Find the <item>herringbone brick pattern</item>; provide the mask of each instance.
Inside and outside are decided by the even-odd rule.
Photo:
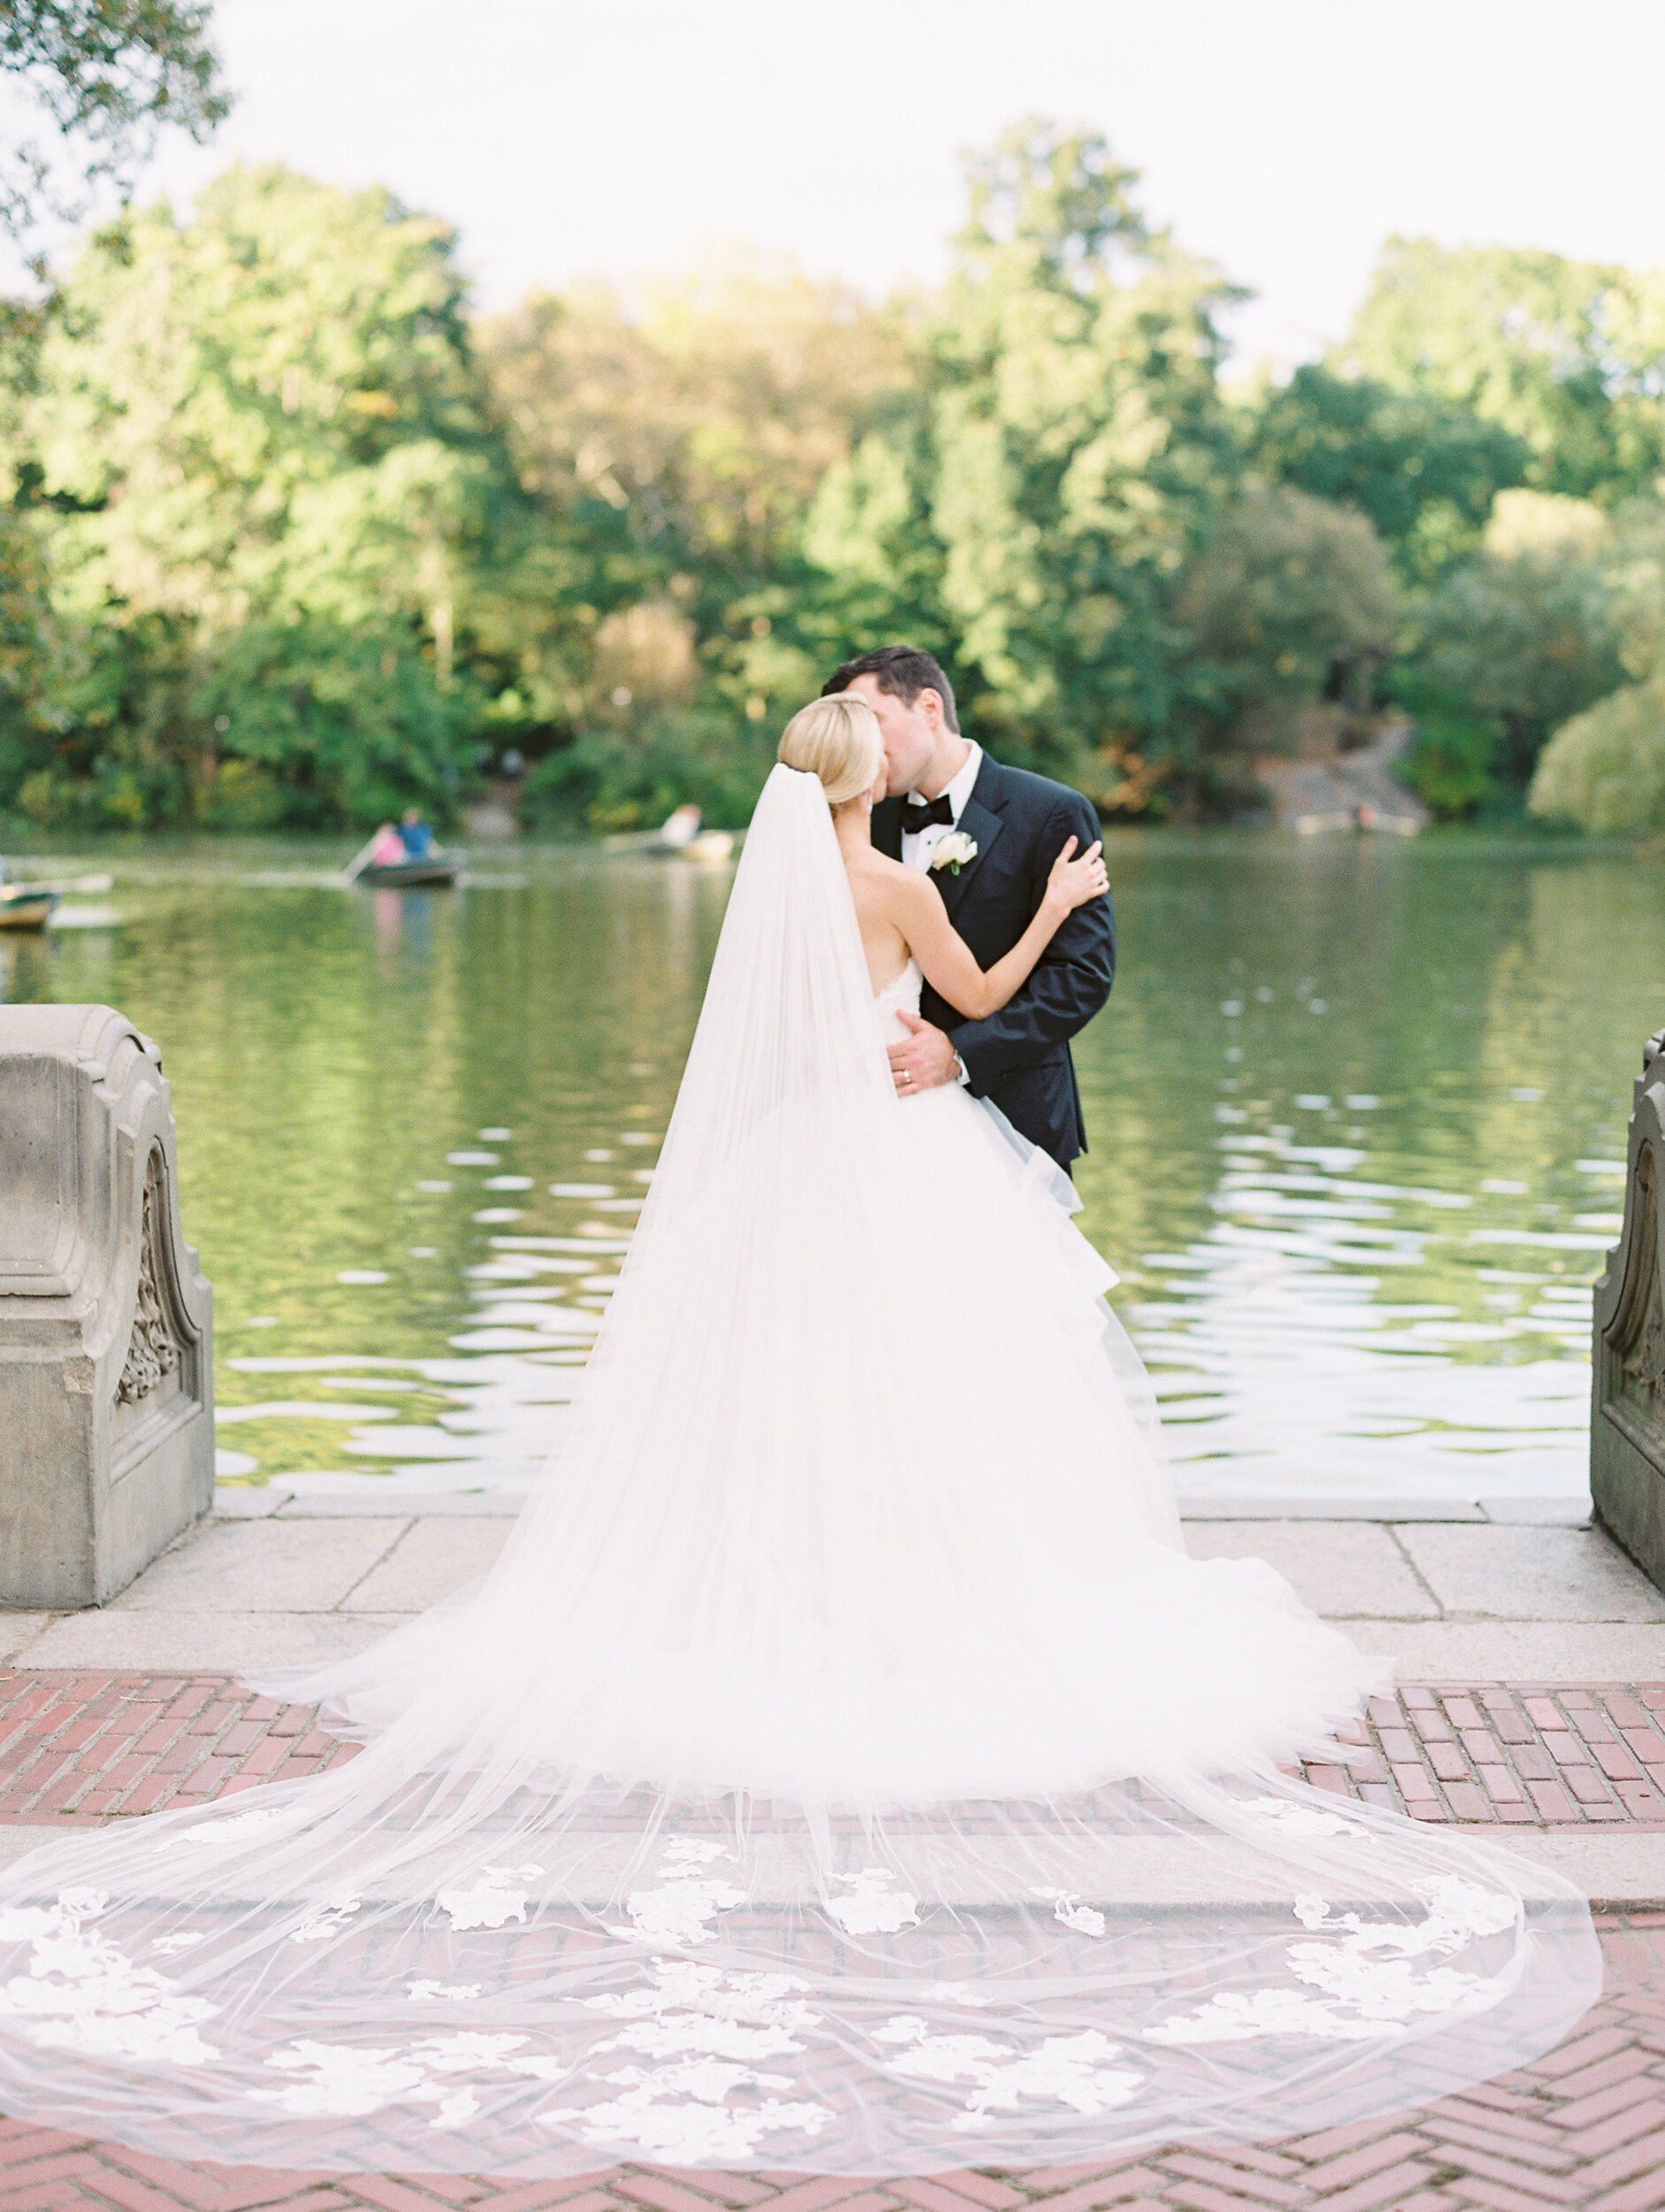
[[[1531,1687],[1487,1685],[1410,1686],[1373,1701],[1356,1733],[1360,1757],[1347,1767],[1311,1763],[1308,1777],[1321,1786],[1393,1807],[1425,1821],[1557,1826],[1618,1823],[1665,1827],[1665,1684]],[[311,1712],[254,1696],[225,1677],[0,1671],[0,1824],[130,1815],[315,1772],[356,1752],[317,1726]]]
[[[1377,1801],[1428,1821],[1555,1826],[1619,1823],[1665,1826],[1665,1686],[1404,1686],[1395,1696],[1373,1699],[1355,1736],[1366,1755],[1346,1768],[1308,1765],[1308,1778],[1323,1786]]]
[[[299,1778],[351,1755],[357,1747],[341,1743],[315,1726],[312,1712],[257,1698],[226,1678],[0,1670],[0,1821],[25,1822],[150,1812],[179,1801],[197,1801],[268,1781]]]
[[[14,2122],[0,2122],[0,2212],[1651,2212],[1665,2205],[1665,1913],[1608,1916],[1600,1923],[1608,1970],[1607,1994],[1567,2043],[1536,2065],[1420,2110],[1255,2148],[1166,2148],[1105,2165],[1017,2173],[963,2172],[906,2181],[663,2171],[627,2166],[561,2182],[495,2184],[453,2177],[327,2177],[182,2165]]]

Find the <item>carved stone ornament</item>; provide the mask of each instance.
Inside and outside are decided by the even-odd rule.
[[[1646,1150],[1639,1156],[1635,1199],[1640,1217],[1647,1279],[1642,1295],[1638,1327],[1621,1357],[1622,1387],[1626,1397],[1644,1407],[1650,1415],[1665,1415],[1665,1286],[1661,1286],[1658,1260],[1658,1219],[1653,1155]]]
[[[143,1192],[140,1266],[135,1317],[132,1334],[116,1394],[119,1402],[134,1403],[150,1395],[165,1377],[178,1371],[180,1348],[174,1341],[164,1308],[158,1280],[158,1229],[165,1208],[161,1185],[162,1164],[159,1152],[152,1155]]]

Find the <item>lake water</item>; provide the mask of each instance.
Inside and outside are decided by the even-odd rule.
[[[1112,1003],[1078,1045],[1093,1150],[1078,1168],[1086,1232],[1123,1272],[1116,1302],[1158,1377],[1181,1493],[1197,1499],[1566,1500],[1584,1489],[1589,1286],[1619,1225],[1625,1123],[1643,1041],[1665,1021],[1665,863],[1560,844],[1122,833],[1109,841],[1123,963]],[[174,1091],[185,1228],[215,1286],[221,1472],[316,1492],[525,1491],[553,1440],[653,1169],[719,927],[733,871],[549,846],[480,850],[454,892],[343,891],[316,843],[97,847],[32,857],[18,874],[113,869],[110,898],[74,902],[43,939],[0,939],[0,995],[113,1003],[159,1041]]]

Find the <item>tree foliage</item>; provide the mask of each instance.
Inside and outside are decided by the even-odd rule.
[[[935,649],[954,674],[967,728],[1004,754],[1071,780],[1105,810],[1155,816],[1229,812],[1253,799],[1253,761],[1322,692],[1363,722],[1384,693],[1417,722],[1410,773],[1441,813],[1518,809],[1551,732],[1665,679],[1665,283],[1550,256],[1393,242],[1348,343],[1280,384],[1222,393],[1224,279],[1151,225],[1105,141],[1030,119],[968,165],[968,219],[941,285],[878,305],[779,261],[733,253],[625,295],[582,283],[475,324],[448,227],[377,191],[334,191],[280,169],[230,170],[184,221],[157,207],[91,235],[52,295],[0,312],[0,805],[47,822],[348,823],[415,801],[443,812],[495,754],[523,752],[529,818],[601,828],[648,822],[691,798],[720,822],[745,819],[781,718],[848,653],[902,636]],[[196,36],[196,16],[110,4],[107,27]],[[211,73],[155,100],[156,111],[209,117]]]
[[[1216,380],[1224,344],[1215,319],[1231,289],[1148,227],[1130,196],[1134,179],[1096,135],[1061,134],[1032,119],[970,167],[971,212],[947,286],[917,319],[917,396],[823,480],[805,538],[848,633],[903,632],[946,649],[978,726],[1014,757],[1070,776],[1102,798],[1127,782],[1123,763],[1138,746],[1156,744],[1183,779],[1196,767],[1205,693],[1173,611],[1179,586],[1237,472],[1237,450]]]
[[[23,803],[58,811],[59,788],[93,777],[87,801],[94,815],[212,813],[220,756],[254,762],[292,794],[297,818],[362,816],[407,795],[440,798],[475,710],[464,662],[494,641],[494,574],[513,495],[481,419],[449,234],[379,193],[336,193],[277,170],[232,170],[205,194],[189,227],[161,207],[90,244],[69,277],[40,355],[38,390],[21,410],[22,489],[51,547],[57,607],[84,641],[71,735],[57,742]]]
[[[1565,496],[1518,490],[1500,495],[1478,557],[1450,573],[1423,608],[1406,693],[1424,726],[1424,742],[1409,764],[1412,780],[1441,810],[1454,815],[1494,810],[1499,795],[1523,795],[1551,730],[1614,689],[1623,678],[1619,634],[1606,565],[1613,535],[1610,522],[1592,504]]]
[[[641,599],[670,599],[681,614],[717,696],[752,714],[797,696],[810,682],[815,664],[774,633],[801,588],[802,519],[823,479],[907,383],[910,369],[895,319],[874,311],[845,286],[811,281],[791,265],[730,252],[678,279],[647,283],[633,313],[613,288],[581,285],[563,299],[540,294],[482,326],[480,346],[495,410],[520,481],[550,522],[612,549],[595,582],[598,658],[608,658],[603,626],[618,610]],[[579,712],[641,685],[606,670]]]
[[[1475,554],[1497,493],[1524,481],[1531,452],[1523,438],[1438,391],[1397,391],[1366,376],[1343,374],[1325,364],[1299,366],[1286,384],[1261,392],[1248,433],[1249,455],[1258,469],[1313,496],[1354,509],[1368,518],[1410,586],[1429,586],[1461,559]]]
[[[1326,689],[1363,705],[1372,670],[1386,659],[1393,644],[1400,596],[1383,547],[1367,516],[1286,486],[1255,485],[1224,518],[1188,576],[1177,609],[1185,630],[1216,672],[1224,695],[1236,709],[1298,703]]]
[[[11,81],[13,110],[32,108],[57,134],[56,140],[19,135],[0,158],[0,229],[22,238],[45,216],[73,217],[81,208],[88,187],[111,182],[126,199],[160,128],[174,125],[203,140],[228,110],[208,31],[212,7],[188,0],[9,0],[0,11],[0,70]]]
[[[1665,462],[1665,394],[1659,372],[1665,337],[1665,276],[1568,260],[1551,253],[1499,248],[1446,249],[1425,239],[1389,241],[1341,357],[1349,369],[1399,392],[1437,397],[1461,406],[1519,440],[1527,455],[1523,480],[1537,489],[1609,503],[1647,486]]]
[[[1549,742],[1537,765],[1528,801],[1532,813],[1550,818],[1569,820],[1590,833],[1626,835],[1665,832],[1665,685],[1657,679],[1623,687],[1566,723]]]

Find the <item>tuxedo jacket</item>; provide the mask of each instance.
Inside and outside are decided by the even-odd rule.
[[[925,1019],[947,1032],[966,1070],[972,1094],[990,1098],[1021,1133],[1064,1166],[1087,1148],[1070,1041],[1104,1004],[1113,986],[1116,952],[1113,911],[1108,896],[1089,902],[1067,917],[1025,985],[1004,1008],[983,1021],[968,1021],[926,983],[920,1010]],[[955,875],[944,867],[932,874],[955,927],[985,969],[1012,949],[1040,907],[1051,866],[1071,833],[1082,850],[1101,834],[1095,813],[1083,795],[1047,778],[999,764],[986,755],[956,827],[976,842],[977,856]],[[901,860],[903,802],[894,798],[874,807],[871,829],[875,848]]]

